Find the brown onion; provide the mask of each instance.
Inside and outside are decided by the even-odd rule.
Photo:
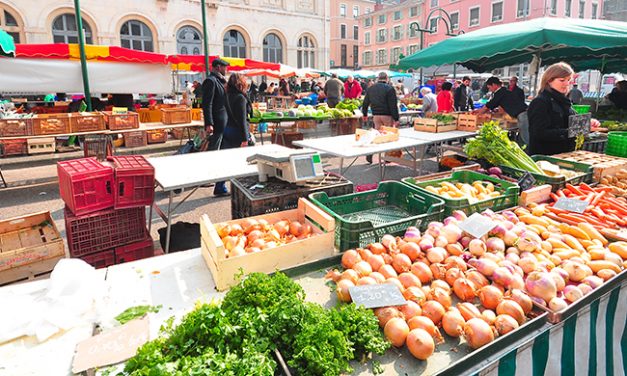
[[[378,283],[376,284],[381,284],[385,282],[386,278],[380,273],[378,272],[374,272],[370,274],[369,277],[373,278]]]
[[[358,280],[356,285],[360,286],[363,285],[376,285],[377,283],[377,281],[369,276],[364,276],[366,277],[362,277]]]
[[[422,310],[419,304],[411,300],[408,300],[405,305],[399,306],[399,310],[403,315],[406,320],[410,320],[412,318],[416,316],[420,316],[422,314]]]
[[[352,249],[345,251],[342,256],[341,261],[342,266],[347,269],[351,269],[357,262],[362,261],[362,259],[358,253],[358,252]]]
[[[447,269],[454,268],[456,268],[464,272],[467,270],[467,265],[466,263],[461,257],[457,256],[449,256],[449,257],[445,259],[444,264]]]
[[[476,293],[477,288],[473,282],[465,278],[460,278],[455,280],[453,286],[453,290],[456,296],[461,300],[470,302],[474,300]]]
[[[421,255],[421,250],[418,244],[412,242],[408,242],[399,247],[400,252],[405,254],[409,257],[412,262],[419,258],[420,253]]]
[[[523,290],[519,289],[515,289],[509,291],[508,297],[518,303],[521,307],[526,315],[532,311],[533,307],[533,301]]]
[[[354,265],[353,268],[360,276],[367,276],[373,271],[371,266],[368,262],[364,261],[360,261]]]
[[[444,261],[448,255],[447,251],[443,248],[439,247],[434,247],[432,248],[431,248],[426,251],[427,259],[432,263],[440,263]]]
[[[356,285],[350,280],[348,279],[342,279],[337,283],[336,290],[337,295],[340,300],[341,301],[346,302],[350,302],[353,300],[352,299],[350,295],[349,288]]]
[[[368,246],[368,247],[370,251],[374,254],[381,254],[386,253],[386,248],[380,243],[373,243]]]
[[[407,336],[406,341],[408,349],[413,356],[421,360],[425,360],[432,355],[435,349],[435,344],[433,338],[425,331],[421,329],[415,329],[411,330]]]
[[[289,228],[290,234],[291,234],[296,237],[298,237],[301,235],[303,228],[302,224],[300,222],[296,221],[292,221],[289,226]]]
[[[384,328],[390,319],[395,318],[403,318],[402,313],[397,308],[393,307],[382,307],[374,309],[374,313],[378,320],[381,328]]]
[[[463,332],[463,327],[465,323],[465,319],[457,309],[449,309],[444,315],[442,319],[442,327],[447,334],[452,337],[459,337]]]
[[[436,288],[432,288],[427,296],[429,300],[433,300],[439,302],[445,309],[449,309],[452,305],[452,300],[449,292],[441,288],[437,287]]]
[[[487,323],[491,326],[494,322],[496,318],[496,314],[492,310],[488,309],[486,309],[481,312],[481,319],[482,319]]]
[[[230,231],[229,235],[232,236],[237,236],[242,235],[243,231],[243,229],[241,225],[236,223],[230,225]]]
[[[476,287],[481,288],[481,287],[489,285],[489,281],[484,275],[479,272],[475,270],[471,270],[466,272],[466,278],[470,280],[474,283]]]
[[[403,291],[403,296],[404,296],[406,300],[414,301],[416,303],[420,305],[426,300],[426,296],[425,295],[421,288],[415,286],[411,286],[409,287]]]
[[[473,318],[481,318],[481,314],[477,307],[471,303],[466,302],[457,304],[457,308],[460,312],[464,319],[468,321],[469,320]]]
[[[387,339],[391,342],[394,347],[400,347],[404,345],[407,337],[409,333],[409,327],[405,320],[401,318],[396,317],[389,319],[384,328],[384,333]]]
[[[399,253],[393,256],[393,258],[392,265],[397,273],[401,273],[405,272],[410,271],[412,263],[408,255],[401,253]]]
[[[451,294],[451,286],[445,281],[441,280],[437,279],[439,280],[434,280],[431,284],[431,289],[438,288],[440,288],[444,290],[449,294]]]
[[[325,274],[325,279],[327,279],[331,280],[335,282],[339,281],[341,278],[341,273],[336,269],[332,269],[334,270],[328,270],[326,276]]]
[[[374,270],[379,270],[385,263],[382,256],[381,255],[373,254],[366,260],[371,266],[373,271]]]
[[[423,312],[422,315],[429,318],[437,325],[439,324],[445,312],[444,307],[439,302],[435,301],[428,301],[423,304],[422,308]]]
[[[423,284],[428,283],[433,279],[433,274],[431,270],[427,264],[421,261],[417,261],[412,264],[411,268],[411,272],[418,277]]]
[[[493,341],[494,339],[494,334],[490,326],[484,320],[477,318],[472,318],[468,320],[464,326],[464,336],[469,346],[474,349],[477,349]]]
[[[422,286],[421,282],[418,277],[413,274],[409,272],[405,272],[400,274],[398,278],[399,280],[405,288],[407,288],[411,286],[421,287]]]
[[[518,328],[519,326],[518,322],[512,317],[506,314],[502,314],[497,316],[494,322],[494,325],[499,335],[503,335],[508,333]]]
[[[437,343],[443,342],[444,340],[438,328],[430,318],[423,316],[416,316],[409,320],[408,323],[410,330],[417,329],[423,329],[428,333],[435,339]]]
[[[356,284],[360,277],[359,275],[355,270],[351,269],[348,269],[341,273],[340,279],[348,279],[352,282]]]
[[[404,287],[398,279],[399,278],[393,277],[389,277],[391,278],[387,278],[384,283],[393,284],[398,287],[399,290],[403,293],[404,293],[405,289]]]
[[[503,295],[502,291],[495,287],[490,285],[480,288],[478,295],[482,304],[485,308],[494,310],[503,299]]]
[[[464,277],[464,276],[463,272],[459,269],[454,267],[449,269],[448,269],[445,276],[445,280],[449,285],[454,286],[455,281],[459,279]]]
[[[497,315],[506,314],[512,317],[521,325],[526,321],[526,317],[523,310],[521,306],[513,300],[505,299],[497,306],[496,311]]]
[[[447,270],[443,264],[437,263],[433,263],[429,265],[434,279],[441,279],[441,280],[445,279]]]
[[[377,270],[377,271],[383,275],[386,279],[393,277],[398,277],[398,275],[394,268],[390,265],[386,264]]]

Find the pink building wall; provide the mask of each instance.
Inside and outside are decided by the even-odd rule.
[[[359,50],[359,38],[360,32],[358,32],[357,38],[354,38],[354,27],[362,28],[361,27],[358,17],[369,11],[373,11],[375,6],[375,2],[368,0],[331,0],[330,11],[331,18],[330,21],[330,28],[331,32],[330,39],[330,62],[329,66],[333,67],[352,68],[357,64],[361,64],[361,53]],[[342,45],[346,46],[346,59],[345,64],[342,64]],[[346,31],[345,37],[342,37],[341,32],[342,25],[345,25]],[[354,55],[355,47],[357,47],[357,62]],[[344,15],[341,14],[342,5],[346,11]]]

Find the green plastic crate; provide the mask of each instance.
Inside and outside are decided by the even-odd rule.
[[[330,197],[324,192],[311,193],[308,198],[336,219],[335,236],[335,245],[341,252],[352,248],[363,247],[371,243],[380,241],[384,234],[403,235],[408,227],[413,226],[424,228],[429,222],[441,220],[444,208],[444,202],[439,198],[429,195],[424,195],[416,189],[397,181],[384,181],[379,184],[376,190],[362,192],[340,196]]]
[[[558,167],[582,173],[580,174],[582,175],[567,179],[565,176],[553,177],[541,174],[531,172],[531,175],[536,179],[536,185],[550,184],[553,192],[565,187],[566,183],[576,185],[582,183],[590,183],[593,179],[593,166],[583,163],[566,160],[548,156],[536,155],[530,157],[535,161],[543,160],[559,166]],[[500,166],[503,173],[514,178],[521,178],[527,171],[520,169],[504,166]]]
[[[415,187],[423,193],[443,200],[445,204],[444,216],[449,216],[454,210],[460,210],[469,215],[476,212],[479,213],[487,209],[498,211],[513,207],[518,204],[519,188],[517,184],[509,182],[472,171],[457,171],[452,173],[451,177],[421,182],[416,182],[415,178],[405,178],[401,181],[410,186]],[[490,181],[495,187],[495,189],[504,193],[500,196],[476,202],[472,204],[465,198],[457,199],[446,198],[430,192],[424,188],[428,186],[439,186],[440,183],[445,181],[453,184],[458,183],[467,183],[471,184],[476,181]]]
[[[572,107],[577,114],[586,114],[590,112],[590,105],[572,105]]]
[[[622,157],[627,157],[627,132],[609,132],[608,137],[605,154],[613,156]]]

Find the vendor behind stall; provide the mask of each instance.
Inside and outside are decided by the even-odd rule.
[[[483,107],[473,112],[473,114],[482,114],[488,112],[489,109],[493,111],[500,107],[501,107],[503,111],[513,118],[516,118],[523,113],[528,108],[522,98],[503,87],[500,79],[493,76],[486,81],[486,85],[488,90],[493,93],[492,99]]]
[[[569,91],[570,83],[574,73],[572,68],[563,61],[552,65],[546,69],[542,77],[539,94],[530,104],[527,112],[529,120],[529,140],[527,152],[531,155],[536,154],[551,155],[575,150],[575,138],[568,138],[569,117],[576,114],[571,106],[571,102],[566,96]]]

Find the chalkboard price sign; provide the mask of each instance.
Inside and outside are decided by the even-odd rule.
[[[478,213],[475,213],[460,224],[460,228],[467,233],[476,238],[480,238],[491,230],[496,227],[496,223],[484,216]]]
[[[578,213],[583,213],[589,204],[588,202],[576,199],[572,199],[563,197],[560,197],[554,206],[555,208],[573,212]]]
[[[382,284],[353,286],[349,288],[349,292],[353,301],[357,305],[362,305],[366,308],[376,308],[380,307],[404,305],[407,303],[400,290],[396,285],[388,283]]]
[[[524,191],[532,187],[536,181],[532,174],[528,172],[524,172],[526,173],[518,180],[518,184],[520,188],[521,191]]]
[[[581,134],[586,135],[590,133],[591,127],[591,113],[585,114],[569,115],[568,137],[571,138],[575,137]]]

